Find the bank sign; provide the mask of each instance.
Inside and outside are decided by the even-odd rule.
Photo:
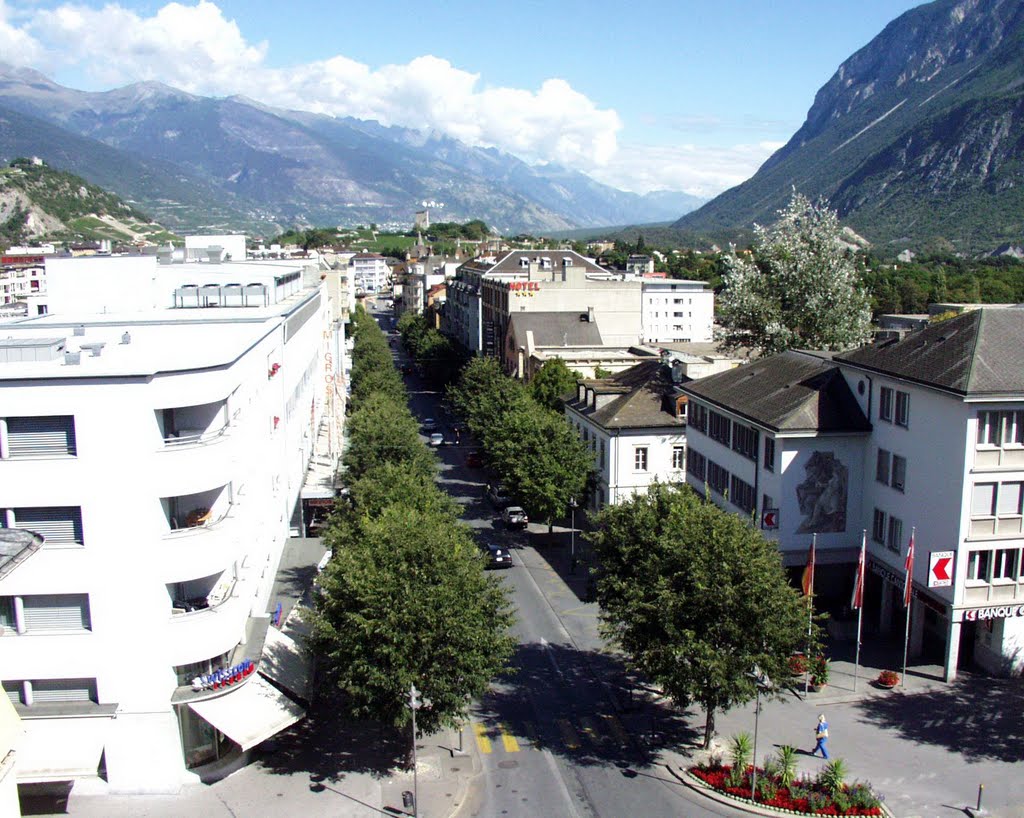
[[[964,621],[971,622],[1005,618],[1024,617],[1024,605],[1010,605],[966,610],[964,612]]]

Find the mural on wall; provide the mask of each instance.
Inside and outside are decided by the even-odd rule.
[[[805,465],[806,479],[796,486],[797,500],[803,519],[796,533],[833,533],[845,531],[848,481],[848,469],[830,452],[814,451]]]

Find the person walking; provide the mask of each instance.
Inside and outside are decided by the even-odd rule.
[[[827,744],[829,736],[828,727],[829,727],[824,714],[819,714],[815,730],[816,744],[810,755],[814,756],[820,750],[824,759],[829,759]]]

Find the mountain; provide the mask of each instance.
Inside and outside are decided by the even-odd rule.
[[[874,243],[895,249],[946,246],[962,252],[981,252],[1024,237],[1024,0],[937,0],[904,13],[840,66],[835,75],[818,92],[804,124],[786,145],[769,158],[752,178],[677,221],[673,227],[709,236],[771,222],[794,188],[812,198],[825,197],[847,225]]]
[[[0,243],[4,246],[35,240],[89,240],[108,239],[114,242],[129,242],[144,241],[158,243],[176,238],[161,226],[116,196],[72,174],[50,168],[40,160],[21,158],[0,170]]]
[[[502,232],[541,232],[587,226],[667,220],[695,202],[665,194],[636,195],[602,185],[582,174],[551,166],[533,167],[501,151],[470,147],[447,136],[352,119],[276,109],[243,97],[217,99],[195,96],[158,83],[141,83],[101,93],[82,92],[60,86],[36,71],[0,65],[0,106],[43,120],[69,134],[127,155],[136,165],[125,182],[111,181],[111,188],[130,196],[155,214],[166,198],[180,204],[185,195],[152,190],[139,182],[144,168],[159,167],[212,200],[196,204],[196,215],[209,222],[208,212],[218,218],[270,222],[287,225],[376,223],[410,224],[414,212],[429,204],[435,219],[455,222],[479,217]],[[31,140],[32,134],[10,124],[11,139]],[[30,152],[59,164],[39,149]],[[87,166],[74,169],[89,177]],[[65,158],[77,150],[63,150]]]

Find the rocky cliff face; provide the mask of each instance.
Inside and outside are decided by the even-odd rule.
[[[986,250],[1022,235],[1024,222],[1024,0],[939,0],[906,13],[886,27],[874,40],[843,63],[833,77],[819,90],[804,125],[751,179],[676,223],[690,230],[721,230],[770,221],[794,186],[806,195],[826,197],[845,221],[874,242],[914,246],[942,238],[964,251]]]

